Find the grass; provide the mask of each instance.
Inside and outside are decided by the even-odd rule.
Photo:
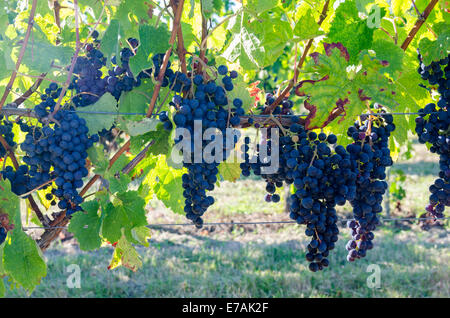
[[[411,231],[395,231],[386,228],[376,236],[377,245],[364,260],[354,263],[346,263],[345,258],[346,253],[344,246],[348,235],[340,240],[330,257],[330,267],[321,273],[311,273],[306,269],[305,252],[306,240],[299,227],[291,226],[270,235],[268,240],[257,233],[248,232],[239,236],[240,240],[232,240],[229,234],[221,233],[218,238],[201,235],[188,235],[184,233],[155,232],[149,248],[140,249],[144,265],[136,274],[124,268],[112,271],[105,269],[113,250],[108,248],[93,252],[79,252],[77,245],[59,245],[47,254],[49,261],[48,276],[34,292],[32,297],[449,297],[448,265],[450,257],[447,238],[444,230],[415,234]],[[71,264],[77,264],[81,270],[81,289],[68,289],[66,283],[68,275],[66,268]],[[371,274],[365,271],[370,263],[380,267],[380,288],[368,288],[367,280]],[[8,296],[27,296],[22,290],[9,291]]]
[[[34,291],[31,297],[450,297],[449,265],[450,261],[449,237],[447,228],[434,228],[429,231],[422,231],[419,226],[396,227],[389,222],[376,231],[375,248],[368,252],[367,257],[354,263],[347,263],[345,245],[349,237],[347,229],[342,228],[337,246],[330,254],[330,267],[319,273],[312,273],[306,268],[305,250],[308,243],[303,232],[305,228],[295,225],[223,226],[207,227],[199,232],[191,227],[177,227],[154,230],[149,248],[138,248],[144,264],[136,274],[124,268],[108,271],[107,267],[113,251],[110,247],[91,252],[82,252],[73,240],[56,244],[45,254],[48,261],[48,275]],[[284,211],[284,204],[268,204],[263,201],[265,184],[250,178],[233,184],[225,182],[213,194],[217,202],[205,217],[205,221],[251,221],[288,220],[288,215]],[[428,155],[423,145],[415,145],[416,154],[412,162],[400,162],[394,166],[407,172],[405,185],[407,196],[402,203],[402,212],[394,211],[395,202],[391,202],[392,214],[418,215],[422,212],[428,196],[428,186],[434,181],[438,168],[435,158]],[[153,202],[149,207],[149,223],[170,222],[185,222],[184,216],[173,214],[158,203]],[[71,289],[67,287],[67,266],[77,264],[81,270],[81,289]],[[372,272],[366,272],[372,263],[380,268],[380,288],[370,288],[366,281],[371,279]],[[26,292],[21,289],[7,290],[6,297],[27,297]],[[340,212],[349,214],[349,207],[344,206]]]

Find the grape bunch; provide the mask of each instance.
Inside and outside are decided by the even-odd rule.
[[[450,121],[450,63],[450,55],[443,59],[433,62],[427,66],[422,63],[422,58],[419,53],[419,60],[421,64],[419,68],[419,73],[424,80],[428,80],[430,85],[438,85],[437,91],[440,95],[437,104],[430,103],[418,111],[419,115],[415,120],[416,124],[415,131],[419,137],[419,142],[423,144],[428,143],[431,145],[430,152],[437,153],[440,157],[439,166],[440,168],[439,177],[429,188],[431,194],[429,198],[429,203],[426,207],[426,211],[431,215],[437,218],[442,218],[444,215],[445,207],[450,205],[450,137],[448,132]]]
[[[16,171],[10,166],[6,166],[4,170],[1,173],[4,179],[9,180],[11,185],[11,191],[17,195],[21,196],[26,193],[33,189],[33,185],[37,186],[40,184],[35,184],[31,177],[29,175],[29,170],[27,165],[20,165]]]
[[[95,134],[89,137],[85,119],[79,117],[71,108],[59,110],[54,116],[55,123],[45,124],[42,119],[48,116],[53,110],[54,104],[48,102],[50,98],[56,97],[51,92],[56,92],[60,89],[51,84],[49,94],[44,103],[40,103],[35,108],[40,108],[39,116],[40,124],[33,128],[26,136],[21,148],[27,155],[22,159],[29,167],[28,174],[30,178],[29,182],[30,188],[34,189],[43,184],[49,184],[53,179],[56,186],[51,193],[59,199],[58,207],[63,210],[67,209],[67,216],[81,209],[79,205],[84,201],[77,191],[83,186],[83,178],[89,174],[86,166],[87,150],[100,138]],[[52,198],[50,194],[48,199]]]
[[[294,114],[292,109],[294,105],[294,102],[287,97],[285,97],[280,103],[280,104],[275,107],[272,112],[272,114],[277,115],[292,115]],[[265,104],[257,108],[262,112],[276,101],[276,96],[270,93],[266,93],[266,100]]]
[[[84,107],[94,103],[107,92],[111,93],[118,101],[123,91],[130,91],[135,87],[140,86],[143,78],[149,78],[151,73],[151,69],[140,72],[135,80],[129,65],[130,58],[136,54],[140,42],[134,38],[128,38],[127,41],[132,48],[126,47],[121,49],[119,62],[117,56],[112,56],[111,63],[115,66],[108,70],[108,74],[105,77],[101,69],[106,65],[107,59],[100,49],[100,40],[97,39],[99,33],[95,32],[93,36],[95,40],[91,43],[87,44],[85,48],[85,56],[81,56],[77,58],[74,69],[74,76],[68,89],[75,89],[76,95],[72,100],[75,106],[80,107]]]
[[[9,120],[4,119],[4,116],[0,114],[0,135],[6,142],[10,147],[14,147],[16,144],[14,141],[14,134],[12,130],[13,126],[13,123],[8,121]],[[0,159],[5,157],[6,153],[6,150],[0,142]]]
[[[0,227],[0,245],[4,243],[3,242],[6,240],[7,234],[7,232],[4,227]]]
[[[201,75],[194,75],[192,84],[190,79],[183,74],[179,75],[172,75],[176,77],[167,76],[173,90],[177,93],[187,87],[190,89],[193,84],[193,94],[189,94],[183,98],[176,93],[171,102],[176,106],[177,110],[173,117],[173,121],[177,128],[185,128],[191,136],[185,141],[183,136],[177,137],[174,143],[186,142],[191,146],[190,150],[183,149],[183,166],[189,171],[182,176],[182,185],[184,189],[185,205],[184,209],[187,218],[195,224],[197,228],[201,228],[203,224],[202,216],[214,202],[214,198],[207,195],[207,191],[212,191],[217,180],[218,168],[219,164],[228,157],[238,140],[238,131],[231,130],[233,137],[229,136],[230,130],[226,129],[231,125],[239,125],[239,114],[243,112],[241,99],[236,98],[233,102],[234,107],[228,112],[226,107],[229,102],[225,93],[232,88],[231,78],[236,78],[237,73],[228,71],[227,66],[221,66],[217,69],[222,77],[222,86],[215,81],[206,79]],[[223,138],[223,154],[216,154],[214,149],[212,152],[213,160],[206,160],[203,151],[211,141],[203,140],[203,133],[210,128],[214,129],[216,133],[210,138]],[[161,112],[159,117],[165,128],[170,130],[172,125],[167,112]],[[194,121],[201,121],[201,132],[194,131]],[[202,152],[201,161],[195,155],[198,150]],[[195,145],[200,142],[200,149]],[[226,144],[229,138],[231,143]],[[229,115],[230,119],[228,124]]]
[[[329,146],[337,142],[336,136],[332,134],[309,132],[302,127],[291,126],[291,132],[295,135],[282,137],[281,141],[283,145],[282,154],[286,163],[287,177],[293,179],[295,193],[291,195],[290,206],[290,217],[298,223],[306,225],[305,234],[312,239],[308,246],[308,252],[305,258],[310,262],[309,269],[314,272],[320,270],[329,265],[327,257],[330,251],[334,248],[338,238],[339,231],[337,225],[336,205],[344,205],[346,201],[354,199],[356,195],[356,174],[352,170],[352,164],[349,153],[340,144],[333,149]]]
[[[252,169],[255,175],[260,175],[266,180],[266,189],[268,193],[265,198],[267,202],[279,202],[280,198],[275,192],[277,187],[281,187],[284,183],[293,185],[294,194],[289,197],[290,218],[301,224],[306,224],[305,234],[312,239],[307,247],[308,251],[306,258],[309,263],[309,269],[314,272],[321,270],[329,265],[328,256],[330,251],[334,249],[338,238],[339,230],[336,224],[337,218],[335,205],[344,205],[347,200],[353,200],[356,196],[356,174],[349,153],[341,146],[335,146],[334,151],[330,146],[337,142],[337,138],[334,134],[317,133],[305,130],[300,124],[297,116],[292,116],[293,123],[287,132],[287,127],[282,127],[284,135],[279,138],[279,143],[272,139],[269,132],[264,136],[258,145],[256,157],[250,160],[247,145],[249,141],[245,140],[245,159],[241,166],[243,176],[248,176]],[[270,161],[278,159],[272,156],[279,152],[278,165],[276,171],[265,174],[263,168],[269,165]],[[269,148],[263,152],[262,147]],[[264,157],[266,152],[268,157]]]
[[[373,248],[374,231],[379,223],[378,215],[382,212],[382,205],[383,195],[386,191],[388,187],[386,180],[386,168],[392,165],[393,163],[388,146],[390,134],[395,130],[395,125],[393,122],[393,116],[389,114],[382,114],[385,112],[379,105],[375,105],[378,114],[369,116],[364,115],[347,130],[347,135],[353,139],[353,143],[347,146],[347,150],[350,155],[350,160],[357,174],[356,185],[356,197],[349,201],[353,208],[353,212],[354,220],[348,221],[348,226],[351,230],[352,238],[346,245],[348,251],[347,260],[352,261],[360,258],[365,257],[367,251]]]

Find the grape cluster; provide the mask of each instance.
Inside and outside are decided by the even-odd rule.
[[[439,166],[440,168],[439,177],[429,189],[431,193],[429,199],[429,203],[426,207],[426,211],[431,215],[437,218],[442,218],[444,215],[445,207],[450,205],[450,137],[448,133],[450,121],[450,59],[450,55],[443,59],[433,62],[427,66],[422,63],[422,58],[419,53],[420,68],[419,66],[419,73],[424,80],[428,80],[430,85],[438,85],[437,91],[440,95],[437,104],[431,103],[419,110],[419,116],[415,119],[416,125],[415,130],[419,137],[419,143],[427,143],[431,144],[430,151],[436,153],[440,156]]]
[[[67,209],[67,216],[81,209],[79,205],[84,201],[77,191],[84,185],[82,179],[88,175],[88,171],[86,167],[87,150],[99,139],[98,135],[88,136],[89,131],[86,125],[86,121],[70,109],[66,110],[61,109],[54,115],[55,123],[45,124],[41,118],[48,116],[53,109],[54,105],[48,107],[48,99],[55,97],[51,92],[56,92],[60,89],[51,84],[50,88],[50,97],[45,100],[45,108],[40,104],[35,107],[40,109],[39,118],[41,124],[30,130],[20,148],[27,154],[22,160],[29,166],[29,188],[34,189],[43,184],[48,184],[53,179],[57,188],[51,191],[59,200],[58,205],[60,209]]]
[[[0,245],[3,244],[3,243],[5,240],[7,236],[7,232],[4,227],[0,227]]]
[[[108,74],[104,76],[102,69],[106,64],[107,59],[100,49],[100,42],[97,38],[99,33],[94,33],[95,38],[94,42],[86,45],[85,50],[86,54],[77,58],[74,69],[74,76],[69,89],[75,89],[76,95],[72,100],[75,106],[80,107],[84,107],[95,103],[106,92],[111,93],[118,101],[123,91],[131,91],[133,88],[141,85],[141,79],[150,77],[151,69],[140,72],[135,79],[130,69],[129,64],[130,58],[136,54],[139,42],[136,38],[130,38],[127,40],[131,47],[122,48],[120,52],[120,61],[116,56],[112,56],[111,63],[115,66],[108,70]]]
[[[293,123],[287,132],[284,126],[284,135],[280,138],[278,143],[271,139],[270,133],[263,137],[257,147],[256,157],[250,160],[248,152],[248,140],[245,140],[245,159],[241,166],[243,176],[248,176],[252,169],[255,175],[260,175],[266,180],[266,189],[268,193],[265,198],[267,202],[279,202],[280,198],[275,192],[277,187],[281,187],[284,183],[293,185],[294,192],[288,200],[290,208],[290,217],[298,223],[306,225],[305,234],[311,238],[306,256],[311,271],[315,272],[329,265],[328,256],[338,239],[339,230],[336,224],[337,218],[335,205],[344,205],[347,200],[353,200],[356,196],[356,173],[349,154],[343,146],[336,146],[333,151],[330,145],[337,143],[337,138],[334,134],[317,133],[305,130],[299,123],[298,117],[292,116]],[[266,175],[262,169],[270,164],[269,159],[264,157],[265,152],[269,157],[275,153],[273,147],[279,147],[278,169],[272,173]],[[264,152],[260,151],[263,146],[269,148]]]
[[[33,185],[37,186],[40,184],[34,184],[35,181],[30,178],[29,174],[29,170],[27,165],[22,165],[18,167],[17,171],[14,171],[13,167],[9,166],[5,167],[5,168],[1,173],[4,179],[9,180],[11,185],[11,191],[17,195],[20,196],[28,192],[33,189]]]
[[[348,255],[346,260],[351,261],[360,258],[365,257],[366,251],[372,249],[373,245],[372,241],[374,237],[373,231],[379,223],[378,215],[382,212],[382,205],[383,195],[386,191],[389,185],[384,181],[386,178],[386,167],[391,166],[393,163],[388,146],[390,134],[395,130],[395,125],[393,122],[393,116],[389,114],[381,114],[385,111],[379,106],[375,104],[378,114],[375,116],[362,116],[347,130],[347,135],[352,138],[354,142],[346,147],[354,169],[357,173],[356,186],[356,197],[350,201],[353,208],[354,220],[348,221],[348,226],[351,230],[352,238],[347,244]]]
[[[74,76],[68,89],[75,89],[76,95],[72,100],[75,106],[80,107],[84,107],[94,103],[106,92],[107,82],[106,77],[103,77],[102,67],[106,66],[107,59],[102,52],[98,49],[99,41],[97,40],[93,43],[87,44],[85,48],[86,56],[78,56],[73,71]],[[98,36],[97,32],[94,36]]]
[[[277,115],[292,115],[294,114],[292,109],[294,105],[294,102],[287,97],[285,97],[280,103],[280,104],[275,107],[272,112],[272,114]],[[262,112],[276,101],[276,96],[270,93],[268,93],[265,98],[266,98],[265,104],[259,107],[257,108]]]
[[[291,137],[282,137],[281,142],[285,148],[281,151],[286,162],[287,176],[293,179],[295,193],[291,196],[290,217],[298,223],[306,225],[305,234],[311,238],[306,259],[310,262],[309,269],[314,272],[322,269],[329,264],[327,257],[330,250],[334,249],[338,236],[339,231],[337,225],[336,205],[344,205],[347,200],[353,200],[356,195],[356,173],[352,171],[352,164],[349,153],[340,145],[336,146],[333,152],[329,145],[333,145],[338,141],[334,134],[327,135],[323,133],[307,132],[300,125],[300,129],[294,126],[294,132],[291,125],[291,130],[298,141],[294,142]]]
[[[184,192],[186,217],[190,220],[200,229],[203,224],[202,216],[214,202],[214,198],[207,195],[206,191],[212,191],[217,180],[218,166],[222,161],[226,159],[238,140],[238,131],[233,130],[234,137],[231,145],[227,145],[230,131],[226,129],[231,125],[238,125],[239,115],[243,112],[241,99],[235,99],[233,103],[234,107],[229,113],[225,107],[229,103],[225,92],[232,89],[231,79],[237,77],[237,73],[231,72],[224,66],[219,66],[219,74],[223,76],[222,80],[223,86],[212,80],[208,80],[201,75],[195,75],[192,82],[185,74],[177,75],[177,73],[166,75],[167,83],[177,93],[193,85],[192,93],[183,98],[176,93],[171,103],[176,106],[177,110],[173,117],[173,121],[177,128],[184,128],[188,130],[191,136],[188,142],[193,150],[184,152],[183,166],[189,171],[182,176]],[[200,151],[195,145],[201,140],[201,151],[211,142],[203,139],[203,134],[208,127],[214,129],[221,134],[215,134],[210,138],[223,138],[223,156],[218,158],[214,151],[211,156],[215,157],[213,162],[207,162],[202,154],[202,162],[195,162],[196,157],[194,151]],[[161,112],[159,117],[165,128],[170,129],[172,125],[166,112]],[[194,121],[201,121],[202,129],[200,133],[194,130]],[[183,141],[182,135],[175,140],[176,144]],[[155,66],[162,61],[156,61]],[[230,115],[229,125],[227,119]]]
[[[9,146],[13,147],[17,144],[14,141],[14,134],[12,130],[13,126],[13,123],[6,120],[3,115],[0,114],[0,137],[1,135]],[[6,148],[5,150],[2,144],[0,144],[0,159],[4,157],[5,157],[6,153]]]

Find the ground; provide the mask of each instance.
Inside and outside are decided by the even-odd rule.
[[[341,226],[340,239],[335,249],[329,254],[330,266],[321,272],[312,273],[308,270],[305,255],[307,240],[303,232],[304,228],[294,224],[256,225],[230,225],[208,226],[200,231],[190,226],[160,227],[153,230],[149,248],[138,248],[144,265],[136,274],[125,268],[108,271],[107,267],[112,254],[112,248],[104,248],[91,252],[82,252],[73,240],[57,243],[45,254],[48,261],[48,275],[32,294],[31,297],[450,297],[450,240],[447,226],[434,227],[425,232],[419,225],[408,222],[385,222],[376,232],[374,249],[368,252],[367,258],[351,263],[346,262],[345,245],[349,237],[347,228]],[[205,222],[273,221],[288,220],[288,215],[284,210],[284,203],[270,204],[264,202],[264,183],[255,179],[239,180],[236,184],[224,183],[213,194],[217,202],[205,216]],[[393,168],[405,170],[408,178],[404,184],[407,195],[402,202],[402,211],[395,211],[396,201],[391,199],[391,216],[416,216],[422,213],[428,194],[428,186],[433,182],[438,170],[437,158],[427,152],[425,146],[414,144],[414,157],[407,161],[399,161]],[[149,223],[186,223],[184,216],[175,215],[155,202],[149,206]],[[79,265],[81,272],[81,288],[67,288],[67,280],[70,274],[66,271],[70,264]],[[7,291],[9,297],[28,296],[22,289]],[[348,206],[339,210],[342,217],[350,215]]]

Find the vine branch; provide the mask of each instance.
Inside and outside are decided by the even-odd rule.
[[[153,112],[162,84],[169,60],[176,37],[178,30],[181,26],[180,23],[184,1],[185,0],[180,0],[176,8],[175,17],[173,21],[173,26],[171,36],[169,42],[170,47],[166,52],[164,58],[163,64],[161,68],[157,79],[157,83],[154,90],[146,116],[150,117]]]
[[[406,38],[402,44],[401,47],[405,52],[409,45],[410,44],[417,33],[428,17],[432,10],[435,6],[439,0],[431,0],[422,15],[419,15],[419,16],[415,24]]]
[[[0,101],[0,110],[1,110],[7,98],[16,78],[18,70],[19,70],[22,60],[24,56],[25,52],[34,23],[34,18],[36,10],[37,4],[37,0],[33,0],[32,6],[29,17],[28,21],[28,25],[24,40],[16,63],[15,68],[11,76]]]
[[[271,105],[264,110],[264,114],[268,114],[272,112],[275,108],[279,104],[295,85],[297,80],[296,76],[303,65],[309,50],[311,47],[314,39],[310,39],[307,43],[304,50],[299,62],[294,73],[294,78],[290,81],[288,85]],[[329,7],[330,0],[327,0],[324,5],[318,22],[319,27],[323,22],[327,16],[328,7]]]

